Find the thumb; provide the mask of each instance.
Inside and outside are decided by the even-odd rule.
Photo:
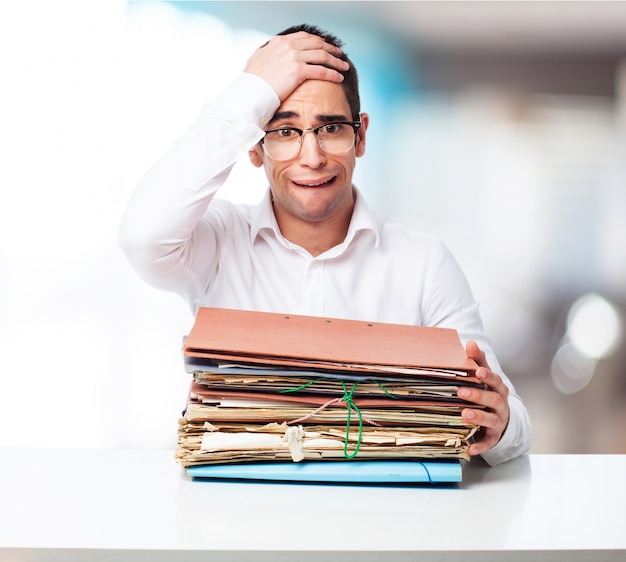
[[[466,345],[466,351],[467,357],[474,360],[479,366],[484,367],[488,367],[488,366],[484,352],[479,348],[478,344],[474,341],[469,341]]]

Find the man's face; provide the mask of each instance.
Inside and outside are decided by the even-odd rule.
[[[342,211],[350,213],[353,205],[352,179],[356,158],[362,156],[365,150],[365,135],[369,117],[362,115],[363,126],[358,130],[356,143],[348,152],[339,155],[327,154],[319,147],[315,134],[309,131],[303,135],[300,152],[288,161],[276,161],[268,157],[259,144],[250,152],[251,161],[256,166],[264,166],[272,194],[275,213],[282,229],[286,221],[322,222]],[[287,126],[303,129],[315,127],[330,121],[352,121],[350,109],[342,85],[325,81],[309,80],[297,88],[281,105],[267,128],[272,129]]]

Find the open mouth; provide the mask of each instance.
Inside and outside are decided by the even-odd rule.
[[[318,181],[301,181],[303,182],[293,180],[293,182],[296,186],[306,188],[313,188],[324,187],[334,183],[336,177],[332,177],[326,180]]]

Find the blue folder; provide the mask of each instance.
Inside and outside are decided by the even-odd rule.
[[[462,468],[460,460],[450,461],[332,461],[251,463],[191,466],[186,469],[188,475],[194,478],[213,479],[235,479],[289,481],[341,483],[456,483],[462,481]]]

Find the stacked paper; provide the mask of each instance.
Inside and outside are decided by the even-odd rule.
[[[202,307],[184,344],[185,365],[192,377],[189,401],[179,424],[177,458],[184,468],[232,463],[369,460],[435,460],[468,459],[468,448],[477,427],[462,421],[460,412],[467,404],[456,396],[459,386],[481,386],[475,375],[476,364],[467,358],[456,331],[448,329]]]

